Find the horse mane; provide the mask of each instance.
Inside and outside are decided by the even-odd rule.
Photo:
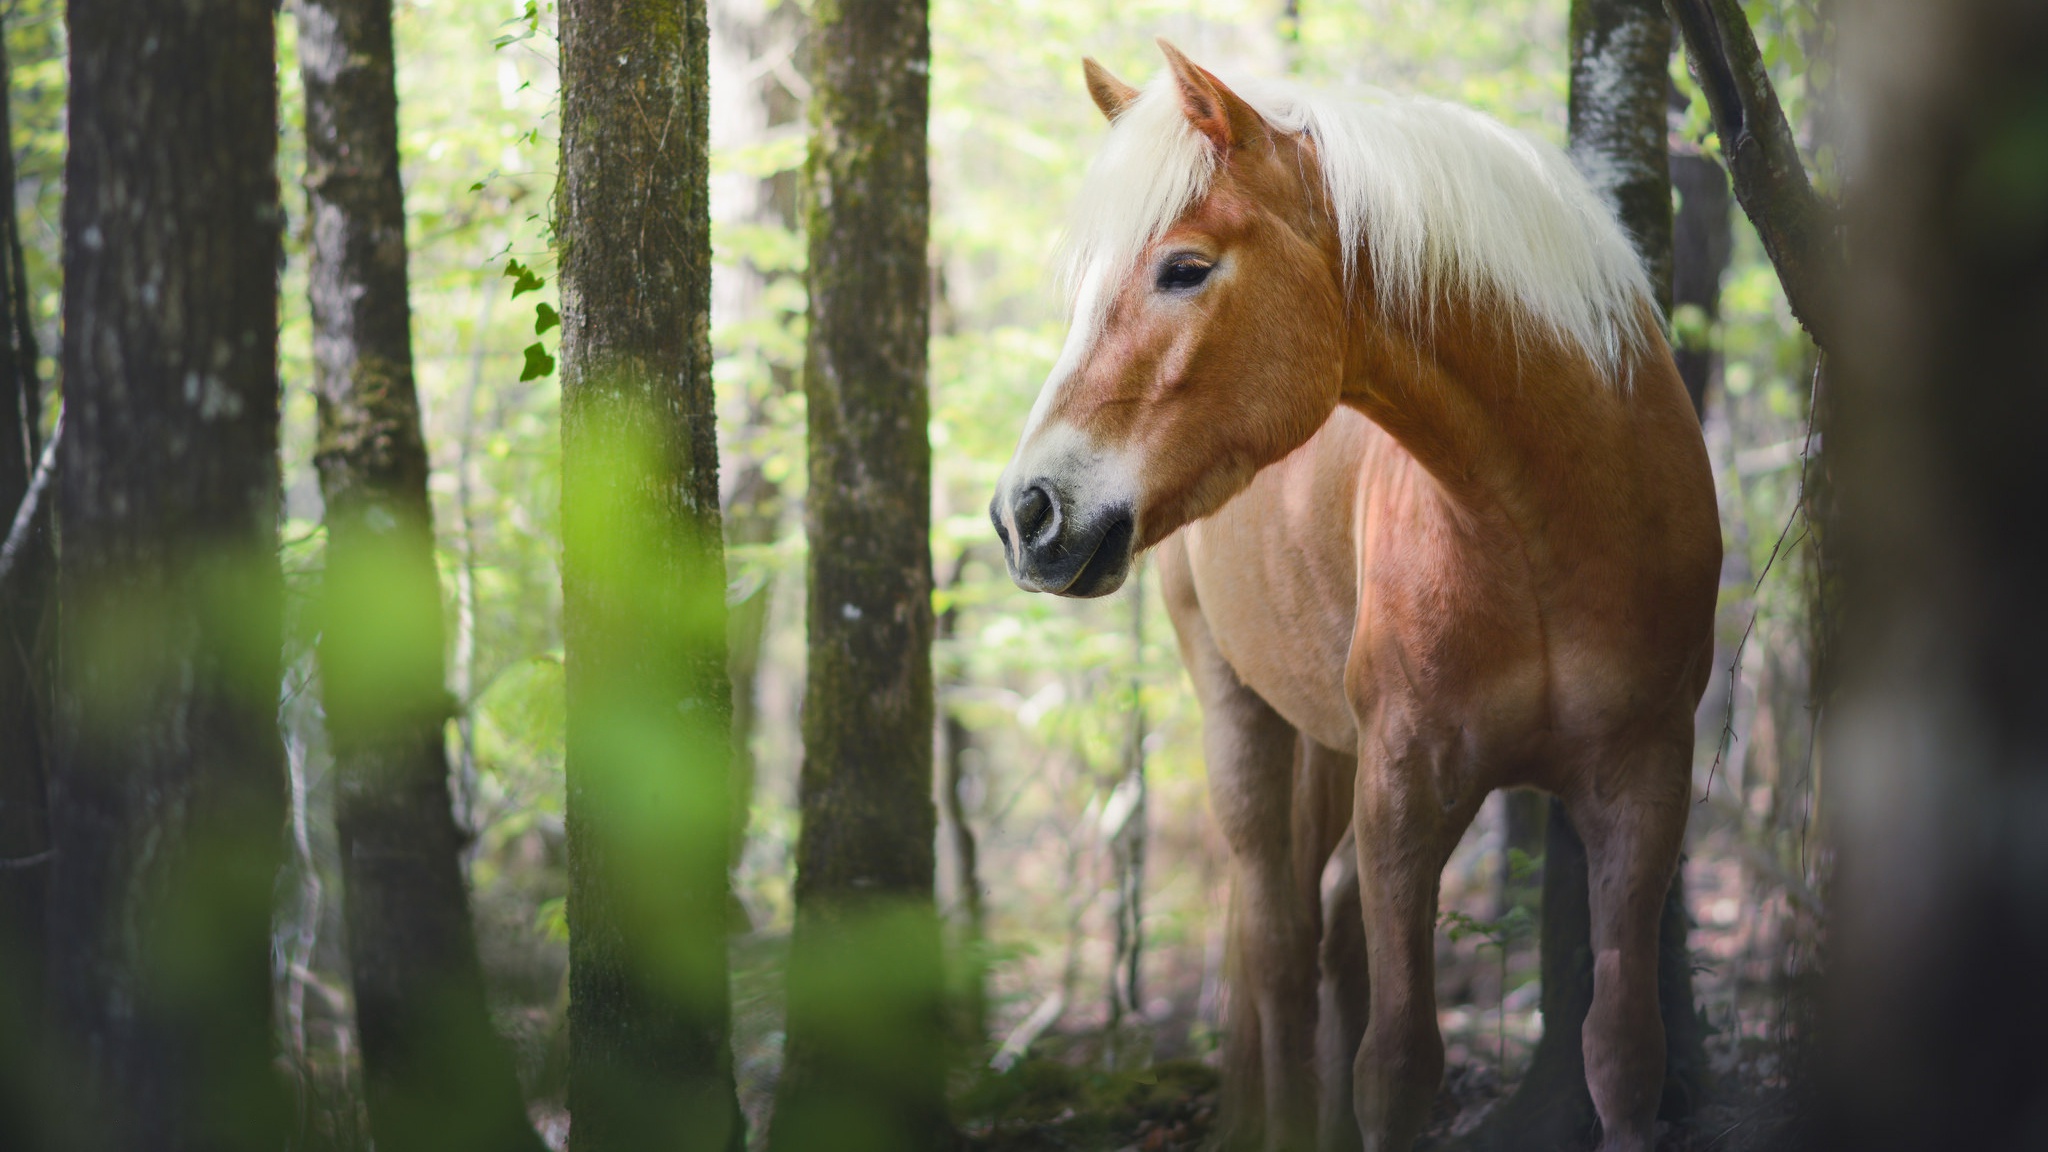
[[[1626,386],[1628,356],[1642,344],[1651,289],[1640,258],[1609,207],[1558,149],[1475,111],[1443,101],[1366,89],[1340,96],[1287,80],[1226,80],[1273,128],[1312,138],[1343,251],[1346,291],[1356,285],[1361,247],[1367,255],[1373,287],[1391,318],[1427,329],[1434,303],[1445,297],[1505,307],[1518,333],[1533,327],[1581,351],[1618,386]],[[1213,151],[1185,119],[1172,76],[1163,72],[1117,118],[1089,171],[1063,247],[1063,277],[1075,302],[1077,322],[1099,328],[1108,304],[1101,286],[1121,277],[1149,243],[1206,194],[1216,165]]]

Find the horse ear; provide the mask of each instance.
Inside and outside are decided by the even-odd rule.
[[[1197,65],[1167,40],[1159,38],[1157,42],[1176,80],[1185,113],[1192,126],[1209,139],[1219,152],[1225,154],[1265,133],[1265,124],[1259,114],[1211,73]]]
[[[1117,78],[1091,57],[1084,57],[1082,64],[1087,88],[1092,99],[1107,119],[1114,121],[1140,94],[1139,90]]]

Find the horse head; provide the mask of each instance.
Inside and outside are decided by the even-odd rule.
[[[1346,266],[1309,137],[1276,127],[1218,79],[1161,40],[1170,71],[1145,92],[1122,83],[1091,60],[1083,62],[1090,93],[1111,124],[1109,139],[1091,170],[1068,242],[1068,276],[1075,293],[1072,326],[989,508],[1014,580],[1024,589],[1080,597],[1104,596],[1120,587],[1137,553],[1229,502],[1257,472],[1305,442],[1335,410],[1343,376]]]

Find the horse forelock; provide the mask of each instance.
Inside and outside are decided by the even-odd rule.
[[[1580,350],[1617,388],[1626,386],[1629,362],[1650,336],[1643,326],[1651,290],[1641,260],[1609,207],[1556,148],[1474,111],[1446,102],[1369,90],[1339,96],[1289,81],[1225,79],[1273,128],[1309,139],[1335,223],[1347,290],[1366,272],[1386,318],[1427,336],[1435,303],[1450,298],[1507,307],[1523,337],[1546,336]],[[1113,292],[1148,246],[1210,192],[1217,170],[1214,151],[1186,120],[1171,76],[1162,74],[1117,116],[1085,179],[1059,260],[1079,339],[1090,342],[1106,321]]]

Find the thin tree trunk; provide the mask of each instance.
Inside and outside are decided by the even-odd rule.
[[[481,302],[471,349],[468,379],[463,394],[456,466],[457,549],[456,584],[456,634],[452,645],[450,687],[456,711],[458,759],[454,776],[452,806],[458,831],[468,843],[464,857],[473,856],[479,825],[475,735],[476,673],[478,610],[474,473],[476,408],[483,380],[487,349],[486,336],[497,293],[487,281],[480,287]]]
[[[1120,815],[1110,839],[1116,895],[1113,960],[1110,978],[1109,1012],[1112,1031],[1128,1014],[1143,1019],[1142,981],[1145,866],[1149,832],[1149,802],[1146,757],[1147,719],[1143,698],[1144,613],[1142,571],[1130,583],[1131,635],[1134,665],[1130,687],[1130,713],[1126,749],[1125,778],[1117,791],[1128,790],[1128,810]]]
[[[933,707],[927,352],[929,192],[925,152],[931,42],[923,0],[848,0],[817,8],[809,180],[809,333],[805,381],[809,426],[809,647],[794,934],[789,971],[788,1049],[770,1141],[776,1152],[818,1148],[931,1151],[950,1140],[944,1091],[944,1010],[934,894]]]
[[[1707,394],[1719,356],[1712,346],[1712,332],[1719,318],[1720,283],[1733,255],[1732,204],[1727,176],[1718,163],[1703,154],[1673,154],[1670,160],[1671,182],[1678,196],[1673,242],[1673,308],[1675,361],[1697,414],[1704,416]]]
[[[571,1147],[581,1152],[659,1148],[737,1150],[744,1138],[730,1057],[726,943],[729,910],[730,710],[717,454],[708,331],[711,259],[708,202],[708,34],[703,0],[568,0],[561,12],[563,112],[557,227],[562,285],[564,616],[568,702],[568,773]]]
[[[988,1014],[985,899],[979,877],[977,838],[969,818],[966,794],[974,735],[955,707],[944,707],[942,723],[943,770],[940,791],[946,830],[953,857],[953,871],[964,915],[957,946],[961,981],[958,1044],[962,1052],[978,1057],[988,1042]],[[939,618],[937,628],[940,641],[953,640],[958,620],[958,604],[952,604]],[[970,554],[964,550],[955,563],[946,587],[958,589]],[[949,686],[960,687],[964,678],[957,667],[948,672]]]
[[[988,1016],[985,905],[979,877],[977,839],[969,820],[965,795],[969,773],[968,761],[974,734],[956,712],[948,710],[943,721],[944,773],[941,790],[963,914],[958,947],[961,968],[960,1047],[969,1054],[983,1052],[988,1036]]]
[[[1667,141],[1668,65],[1674,45],[1672,27],[1658,0],[1573,0],[1570,21],[1572,62],[1569,131],[1573,160],[1610,202],[1643,257],[1661,308],[1669,314],[1673,292],[1673,222]],[[1548,1148],[1573,1146],[1589,1131],[1596,1117],[1585,1081],[1581,1032],[1593,998],[1587,855],[1560,801],[1552,799],[1546,831],[1540,953],[1543,1033],[1521,1086],[1479,1135],[1478,1147]],[[1660,921],[1659,1000],[1666,1035],[1667,1075],[1660,1117],[1683,1120],[1697,1099],[1704,1067],[1703,1038],[1693,1000],[1682,873],[1674,879]]]
[[[2043,59],[2048,57],[2048,9],[2000,0],[1876,1],[1843,9],[1843,75],[1866,132],[1848,181],[1851,261],[1834,406],[1826,432],[1840,514],[1836,531],[1844,583],[1839,692],[1826,739],[1840,849],[1823,1028],[1825,1131],[1802,1146],[1872,1152],[1932,1148],[2040,1148],[2044,1142],[2048,1012],[2048,873],[2041,850],[2048,819],[2048,708],[2048,617],[2039,592],[2041,526],[2048,521],[2047,389],[2042,388],[2041,340],[2048,303],[2048,192],[2038,160],[2048,154]]]
[[[49,588],[53,572],[48,489],[41,493],[11,565],[0,560],[0,1147],[33,1147],[44,1138],[35,1131],[47,1095],[31,1086],[40,1074],[40,1015],[48,994],[45,973],[45,922],[49,867],[46,768],[50,715]],[[41,454],[41,394],[36,369],[37,349],[28,318],[19,218],[14,201],[13,144],[7,97],[12,90],[3,27],[0,27],[0,190],[7,197],[0,221],[0,534],[8,534],[30,494]]]
[[[390,0],[298,0],[299,49],[306,104],[307,190],[312,239],[309,275],[319,436],[315,457],[324,501],[327,542],[319,657],[326,724],[335,759],[344,914],[373,1135],[386,1152],[541,1148],[529,1125],[508,1054],[491,1028],[460,857],[464,840],[452,817],[445,732],[450,706],[444,676],[442,607],[427,482],[429,467],[413,375],[403,201],[399,170]]]
[[[1534,875],[1518,876],[1515,867],[1518,852],[1523,859],[1538,861],[1542,858],[1548,817],[1548,798],[1535,789],[1519,788],[1503,793],[1503,848],[1498,881],[1497,917],[1504,917],[1517,906],[1537,907],[1541,881]]]
[[[276,719],[282,590],[276,554],[278,409],[276,272],[280,253],[273,6],[265,0],[212,0],[139,6],[117,0],[75,0],[68,9],[71,58],[65,235],[64,368],[67,434],[59,487],[60,670],[52,790],[51,985],[81,1133],[67,1147],[272,1152],[284,1142],[289,1111],[273,1059],[270,928],[274,881],[283,862],[284,774]]]

